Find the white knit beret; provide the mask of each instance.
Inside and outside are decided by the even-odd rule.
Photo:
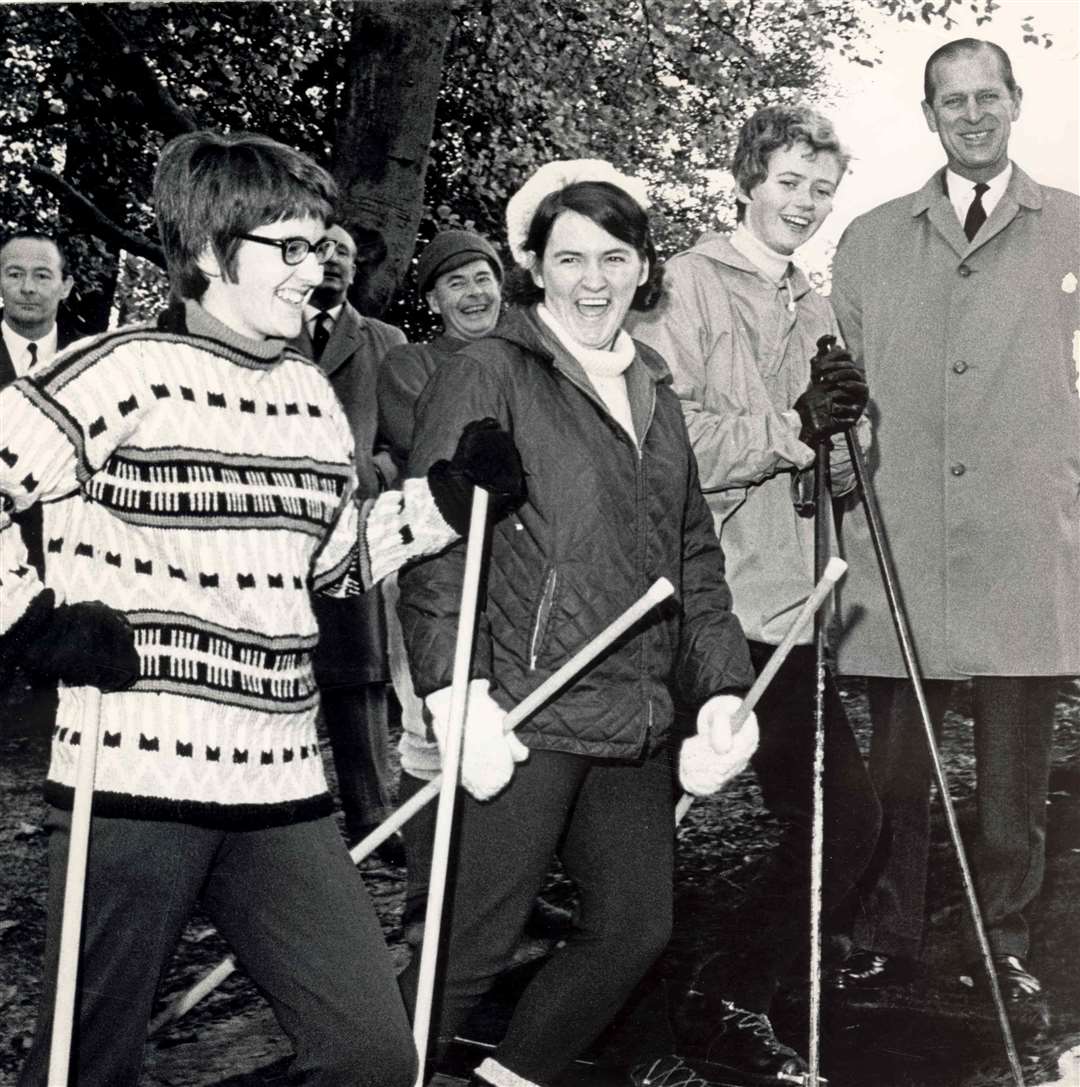
[[[506,223],[509,246],[514,259],[522,267],[531,268],[534,256],[524,248],[530,226],[537,209],[545,197],[572,184],[585,181],[608,182],[623,190],[645,211],[650,206],[647,185],[641,180],[621,173],[607,161],[598,159],[555,160],[540,167],[508,201],[506,209]]]

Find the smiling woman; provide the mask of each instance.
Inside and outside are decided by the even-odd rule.
[[[329,254],[324,244],[325,220],[310,217],[280,220],[260,226],[260,235],[237,233],[241,244],[228,264],[220,261],[213,246],[208,243],[196,262],[209,282],[201,302],[207,312],[240,334],[257,340],[270,338],[291,339],[301,332],[303,305],[311,291],[323,282],[322,266]],[[293,256],[300,255],[300,261],[290,261],[290,249]],[[306,247],[301,255],[301,241]]]
[[[555,850],[582,894],[576,926],[530,988],[499,1048],[475,1071],[475,1084],[548,1084],[600,1033],[669,939],[672,912],[674,702],[702,707],[698,726],[719,738],[716,751],[699,736],[698,784],[713,792],[746,763],[753,742],[731,743],[732,695],[751,680],[743,634],[735,618],[682,417],[662,359],[623,330],[628,312],[654,304],[660,282],[642,185],[603,162],[581,161],[545,165],[506,208],[518,305],[489,335],[466,344],[440,365],[418,402],[410,475],[423,471],[446,452],[461,419],[490,414],[512,431],[527,473],[528,498],[492,535],[485,611],[479,619],[462,763],[463,798],[456,883],[438,1038],[447,1041],[513,953]],[[455,547],[401,576],[401,614],[417,692],[426,698],[437,737],[445,733],[463,554]],[[657,576],[671,580],[682,603],[647,620],[516,731],[521,742],[504,739],[505,712],[556,670],[570,654],[640,597]],[[415,958],[402,979],[407,998],[415,997],[419,963]]]

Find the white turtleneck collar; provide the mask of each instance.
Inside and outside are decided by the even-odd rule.
[[[570,355],[580,363],[595,390],[604,402],[613,418],[621,425],[637,446],[638,442],[634,427],[624,373],[633,360],[636,351],[632,338],[620,328],[610,349],[594,349],[578,343],[541,302],[536,309],[538,318],[548,328]]]
[[[745,257],[775,285],[780,286],[790,276],[791,262],[790,257],[771,248],[750,231],[745,222],[738,224],[730,239],[732,246]]]
[[[620,328],[609,349],[597,349],[588,347],[577,342],[544,304],[540,303],[537,308],[537,314],[546,327],[555,335],[563,346],[582,366],[590,375],[613,376],[621,375],[632,362],[635,352],[634,344],[628,334]]]

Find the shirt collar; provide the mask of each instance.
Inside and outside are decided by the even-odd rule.
[[[959,219],[963,223],[974,197],[974,182],[957,174],[950,168],[946,168],[944,178],[946,191]],[[1013,172],[1013,165],[1010,159],[1005,169],[985,183],[988,190],[982,194],[982,202],[988,218],[1005,192]]]
[[[58,331],[55,321],[47,334],[35,340],[31,340],[21,335],[4,320],[0,324],[4,342],[8,350],[17,376],[22,377],[30,368],[30,362],[28,348],[29,343],[33,342],[37,344],[37,365],[39,366],[50,361],[57,352],[58,346]]]
[[[304,318],[306,323],[311,324],[315,319],[319,313],[326,312],[331,324],[336,323],[344,307],[344,302],[325,310],[307,303],[304,306]]]

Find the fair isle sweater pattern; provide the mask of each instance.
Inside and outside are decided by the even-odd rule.
[[[440,548],[455,538],[432,508],[410,519],[403,494],[361,512],[354,503],[353,439],[335,393],[319,369],[278,341],[252,342],[233,333],[190,302],[184,331],[135,326],[82,343],[41,373],[4,391],[0,486],[19,506],[43,500],[47,581],[61,601],[97,599],[126,614],[134,629],[142,669],[132,689],[103,696],[94,810],[103,815],[171,819],[232,828],[269,826],[316,817],[332,810],[314,725],[318,699],[310,659],[319,635],[309,600],[312,591],[344,596],[370,585],[372,558],[358,543],[363,512],[395,551],[391,566],[416,553],[427,525],[430,544]],[[70,808],[80,739],[80,692],[62,688],[46,789],[48,801]],[[3,584],[6,630],[41,586],[5,554]],[[2,531],[0,544],[14,546],[10,532]]]

